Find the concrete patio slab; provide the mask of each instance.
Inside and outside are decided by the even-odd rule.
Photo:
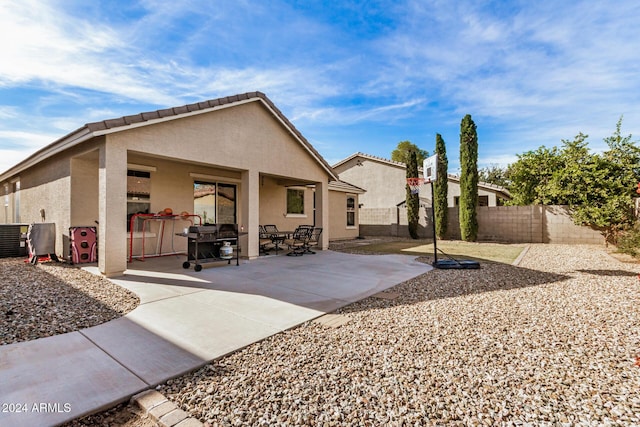
[[[27,342],[0,346],[0,402],[5,410],[0,411],[0,426],[39,426],[54,425],[79,416],[109,407],[121,401],[129,394],[133,394],[145,389],[148,385],[112,358],[107,355],[79,332],[65,334]]]
[[[175,377],[185,373],[200,365],[205,364],[207,360],[183,348],[180,345],[157,334],[127,317],[124,317],[101,325],[83,330],[82,333],[104,352],[139,378],[148,386],[162,382],[169,378]]]
[[[415,257],[400,255],[367,256],[321,251],[316,254],[299,257],[271,256],[242,262],[240,266],[222,264],[207,266],[200,272],[182,268],[183,257],[166,257],[131,263],[124,276],[111,280],[140,295],[141,305],[122,318],[78,332],[0,347],[0,402],[49,403],[69,404],[69,410],[58,412],[0,413],[0,425],[55,425],[105,408],[129,398],[134,394],[201,366],[212,360],[300,324],[377,293],[430,270],[429,265],[415,261]]]

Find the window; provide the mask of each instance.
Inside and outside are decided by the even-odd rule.
[[[346,222],[347,227],[355,227],[355,197],[351,196],[347,196],[346,202],[347,220],[347,224]]]
[[[237,224],[237,186],[234,184],[230,184],[200,181],[194,181],[194,213],[201,217],[203,224],[213,224],[217,223],[224,224]]]
[[[9,217],[9,197],[10,192],[8,183],[4,183],[4,209],[5,223],[10,223],[11,221]]]
[[[15,223],[19,223],[21,221],[20,216],[20,180],[16,180],[13,184],[14,200],[14,221]]]
[[[303,189],[291,188],[287,188],[287,215],[304,215],[304,202],[305,190]]]
[[[150,214],[150,193],[151,187],[150,172],[145,171],[127,170],[127,231],[130,231],[131,219],[134,214]]]
[[[221,224],[237,224],[236,213],[237,209],[236,198],[236,185],[230,184],[218,183],[217,203],[218,207],[217,212],[217,222]]]
[[[194,181],[194,214],[199,215],[203,224],[214,224],[216,220],[215,218],[216,206],[216,184],[202,181]]]

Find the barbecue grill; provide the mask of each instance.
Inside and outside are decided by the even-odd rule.
[[[202,264],[211,262],[222,261],[226,261],[230,264],[235,255],[236,265],[239,265],[238,224],[208,224],[210,225],[193,226],[189,227],[187,235],[188,243],[187,259],[183,264],[183,268],[189,269],[193,260],[194,264],[194,271],[202,271]],[[221,251],[222,247],[228,248],[230,246],[235,246],[235,254],[229,255],[227,249]]]

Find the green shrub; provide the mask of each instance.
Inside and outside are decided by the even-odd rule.
[[[618,252],[624,253],[636,257],[640,257],[640,221],[636,221],[634,225],[628,229],[620,233],[617,240],[617,246]]]

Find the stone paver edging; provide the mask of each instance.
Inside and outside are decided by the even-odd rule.
[[[139,407],[160,426],[165,427],[204,427],[205,425],[197,419],[190,417],[188,413],[178,408],[175,403],[171,402],[162,394],[154,390],[147,390],[133,396],[130,401]]]

